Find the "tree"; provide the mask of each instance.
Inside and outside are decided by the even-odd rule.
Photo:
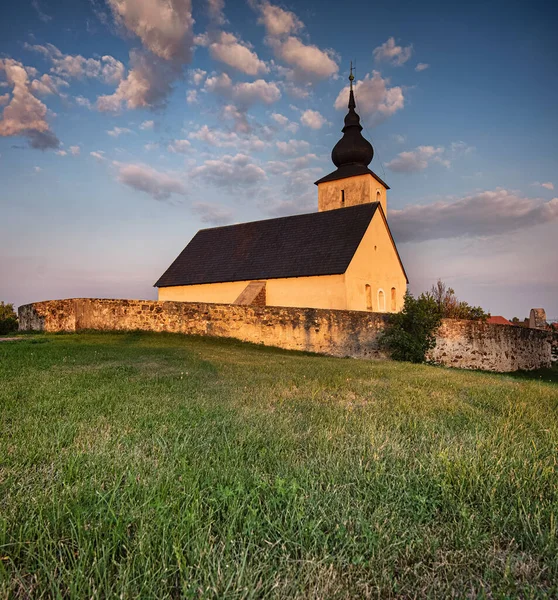
[[[442,318],[466,319],[473,320],[486,319],[491,315],[483,310],[480,306],[470,306],[467,302],[461,301],[457,298],[455,291],[440,280],[437,282],[426,295],[432,298],[435,302]]]
[[[425,361],[426,353],[436,346],[435,333],[441,323],[441,314],[438,306],[432,295],[422,293],[416,300],[408,291],[405,296],[403,310],[398,313],[394,313],[389,316],[388,326],[380,338],[379,342],[381,347],[389,351],[394,360],[420,363]]]
[[[2,301],[0,301],[0,334],[6,334],[17,330],[18,326],[18,319],[13,307],[13,304],[6,304]]]

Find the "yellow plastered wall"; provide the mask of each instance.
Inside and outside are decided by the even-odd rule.
[[[323,276],[275,279],[266,280],[266,302],[268,306],[301,307],[332,309],[347,309],[345,282],[344,274]],[[233,303],[251,281],[243,281],[184,286],[163,287],[158,289],[158,300],[163,301],[205,302],[210,303]]]
[[[367,174],[359,175],[318,184],[318,211],[323,211],[379,201],[385,214],[387,214],[387,189],[371,175]]]
[[[347,300],[347,308],[353,310],[370,310],[367,304],[367,296],[366,285],[370,286],[370,294],[372,303],[371,310],[377,312],[397,312],[402,310],[406,288],[406,278],[398,258],[397,253],[389,235],[386,224],[381,212],[377,210],[345,274],[345,280]],[[395,288],[395,305],[392,306],[391,289]],[[384,293],[384,304],[381,306],[380,291]]]

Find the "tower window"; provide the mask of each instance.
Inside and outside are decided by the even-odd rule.
[[[345,190],[341,190],[341,206],[344,206],[345,202]]]
[[[391,311],[394,312],[396,311],[396,289],[397,288],[393,287],[391,289]]]
[[[376,197],[376,201],[380,203],[381,195],[380,191],[377,191]]]
[[[372,309],[372,301],[371,286],[367,284],[365,286],[366,302],[366,306],[367,310],[371,311]]]

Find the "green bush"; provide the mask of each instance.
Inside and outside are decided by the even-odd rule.
[[[403,311],[389,315],[388,326],[380,338],[380,346],[389,352],[394,360],[418,363],[424,362],[426,354],[429,350],[435,347],[436,342],[435,333],[441,323],[441,314],[437,303],[431,295],[423,293],[416,299],[408,291],[405,296]]]
[[[5,334],[10,333],[18,329],[18,318],[15,312],[12,304],[6,304],[2,301],[0,301],[0,334]]]

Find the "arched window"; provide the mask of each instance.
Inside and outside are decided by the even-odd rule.
[[[385,295],[383,290],[379,288],[378,293],[378,311],[381,312],[385,312]]]
[[[381,197],[381,193],[378,189],[376,196],[376,201],[379,202],[380,202]]]
[[[341,190],[341,206],[344,207],[345,203],[345,190]]]
[[[391,289],[391,311],[394,312],[397,310],[396,305],[397,307],[396,298],[396,289],[397,288],[393,287]]]
[[[367,310],[371,311],[373,309],[372,305],[372,301],[371,286],[367,284],[365,286],[366,302],[366,306]]]

